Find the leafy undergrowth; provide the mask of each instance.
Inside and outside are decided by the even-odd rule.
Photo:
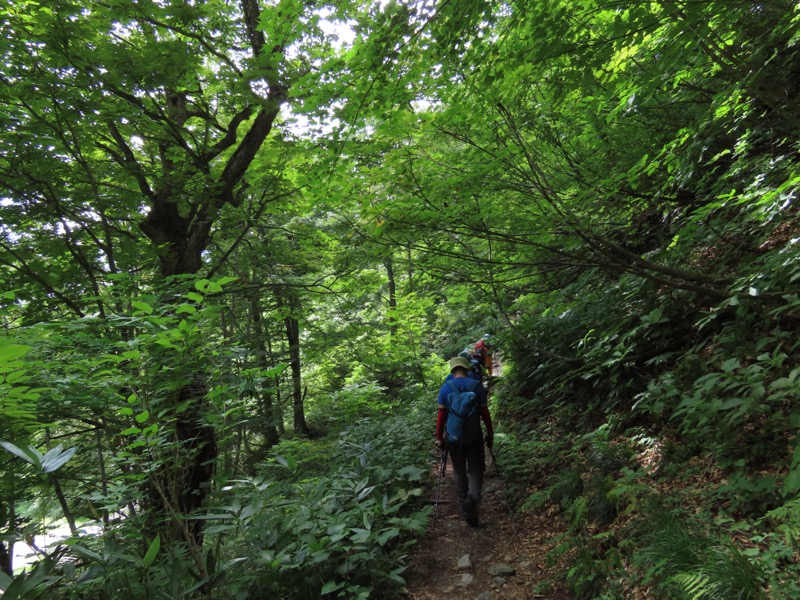
[[[363,419],[343,429],[332,429],[328,435],[317,440],[287,439],[273,448],[272,457],[259,466],[256,475],[228,481],[198,517],[205,523],[205,540],[201,555],[178,543],[163,543],[149,536],[132,517],[108,526],[103,534],[70,539],[51,559],[43,560],[30,574],[19,576],[6,589],[4,600],[43,598],[179,598],[202,597],[222,600],[256,598],[391,598],[403,596],[408,550],[423,531],[431,511],[418,500],[428,474],[429,414],[410,403],[389,405],[377,399],[372,409],[361,406]]]
[[[214,525],[209,533],[235,532],[242,541],[228,548],[227,563],[235,565],[228,577],[227,589],[232,598],[273,597],[312,598],[324,597],[365,598],[376,595],[386,598],[398,597],[404,584],[405,557],[415,535],[424,529],[429,509],[421,509],[416,502],[426,471],[420,461],[419,450],[428,438],[419,427],[408,427],[409,415],[368,419],[342,432],[335,443],[330,444],[327,474],[311,477],[305,476],[302,460],[295,455],[281,455],[282,447],[277,447],[275,462],[265,465],[263,477],[234,482],[231,491],[233,502],[219,510],[220,523]]]
[[[566,583],[577,598],[788,599],[800,598],[800,467],[800,368],[796,330],[800,304],[796,291],[771,293],[800,278],[797,240],[766,236],[764,243],[775,243],[778,250],[741,263],[739,276],[729,298],[718,300],[648,284],[626,276],[610,278],[602,289],[576,279],[569,296],[553,296],[550,303],[519,301],[520,325],[546,352],[531,355],[530,346],[521,340],[509,352],[510,375],[500,391],[498,412],[507,430],[506,439],[515,500],[528,511],[557,510],[568,525],[550,556],[555,568],[554,580]]]
[[[800,598],[800,547],[797,543],[800,520],[800,503],[796,500],[781,501],[774,483],[781,474],[765,471],[750,477],[721,467],[715,455],[685,456],[663,441],[609,435],[608,427],[577,439],[568,452],[554,453],[552,448],[564,446],[563,440],[533,443],[528,436],[521,447],[535,448],[535,452],[517,455],[517,465],[508,469],[516,473],[514,492],[526,511],[533,513],[557,513],[567,530],[553,536],[547,578],[555,585],[565,585],[576,598],[785,599]],[[516,443],[510,435],[506,437],[506,444]],[[528,476],[521,475],[525,464]],[[537,471],[542,478],[531,477]]]

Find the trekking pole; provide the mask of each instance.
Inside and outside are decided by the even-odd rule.
[[[489,450],[492,460],[494,466],[496,470],[497,474],[503,482],[504,489],[503,494],[503,498],[512,523],[512,528],[516,535],[516,525],[514,516],[507,497],[507,491],[505,488],[506,483],[505,482],[501,472],[494,453],[492,447],[487,446]]]
[[[447,455],[448,451],[446,443],[442,449],[441,466],[439,480],[438,480],[436,497],[434,513],[433,525],[433,529],[435,529],[438,510],[439,498],[442,480],[444,479],[446,469]]]

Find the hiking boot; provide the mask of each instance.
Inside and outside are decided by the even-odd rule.
[[[478,527],[479,522],[478,518],[477,501],[471,496],[469,496],[462,505],[466,518],[467,524],[472,527]]]

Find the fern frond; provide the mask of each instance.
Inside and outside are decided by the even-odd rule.
[[[700,572],[684,572],[674,576],[669,580],[679,586],[687,595],[692,600],[709,600],[719,598],[719,585],[711,581],[708,576]]]

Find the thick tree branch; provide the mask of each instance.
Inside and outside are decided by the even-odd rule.
[[[230,122],[223,138],[218,141],[210,150],[202,154],[203,161],[209,161],[230,147],[236,142],[238,126],[252,115],[253,109],[252,105],[247,107],[234,116]]]
[[[145,197],[152,199],[154,196],[153,190],[151,189],[141,164],[137,161],[133,152],[119,131],[115,123],[111,121],[107,121],[107,125],[110,133],[120,152],[119,154],[112,149],[100,143],[97,145],[103,148],[124,168],[130,172],[136,181],[140,190]]]

